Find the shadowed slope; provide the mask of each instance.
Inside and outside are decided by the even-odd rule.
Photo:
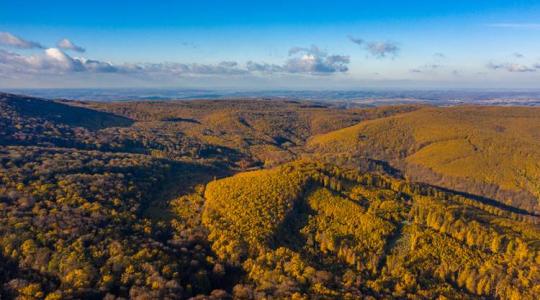
[[[31,97],[0,93],[0,105],[4,113],[9,112],[15,113],[22,118],[38,118],[56,123],[60,123],[71,126],[78,127],[83,127],[88,129],[95,130],[111,127],[120,127],[129,126],[133,123],[130,119],[112,114],[74,106],[48,100],[40,99]]]

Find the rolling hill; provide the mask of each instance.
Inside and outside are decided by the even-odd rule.
[[[264,100],[245,100],[231,99],[226,100],[164,101],[144,101],[115,103],[83,102],[82,106],[112,113],[135,120],[137,129],[151,130],[155,132],[169,131],[183,134],[202,143],[236,150],[245,155],[246,163],[252,166],[260,165],[273,166],[293,159],[302,151],[306,140],[313,135],[328,132],[355,124],[362,121],[393,115],[417,109],[416,105],[393,106],[365,109],[346,109],[334,107],[329,103],[317,103],[306,101]]]
[[[424,182],[460,191],[492,198],[504,203],[536,213],[540,213],[540,121],[540,108],[463,106],[461,107],[426,107],[412,112],[365,122],[346,128],[310,138],[307,148],[318,156],[349,158],[367,157],[386,161],[403,172],[410,180]]]

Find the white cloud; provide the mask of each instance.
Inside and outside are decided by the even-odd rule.
[[[81,53],[85,52],[85,49],[73,43],[73,42],[66,38],[64,38],[57,43],[57,47],[61,49],[68,50],[72,50],[77,52],[81,52]]]
[[[43,61],[48,63],[52,66],[56,67],[62,70],[71,71],[83,71],[82,63],[78,60],[72,58],[60,50],[56,48],[50,48],[45,50],[45,55]]]
[[[352,36],[349,36],[349,40],[354,43],[361,46],[373,56],[377,58],[396,57],[400,50],[400,48],[397,43],[390,41],[365,41],[360,38],[356,38]]]
[[[47,74],[56,73],[83,72],[117,72],[120,70],[110,63],[93,60],[89,60],[84,58],[74,58],[63,52],[57,48],[47,48],[42,54],[26,56],[16,53],[0,50],[0,70],[13,69],[18,69],[20,73],[43,73]]]
[[[492,62],[488,63],[487,68],[494,70],[505,70],[509,72],[515,72],[519,73],[530,72],[536,72],[539,67],[540,69],[540,65],[529,66],[521,64],[515,63],[495,63]]]
[[[301,73],[324,74],[348,71],[348,65],[351,59],[347,56],[341,55],[329,55],[324,51],[320,50],[317,46],[313,45],[309,48],[294,47],[289,50],[289,56],[293,56],[287,60],[283,67],[283,70],[290,73]]]
[[[43,48],[45,47],[36,42],[25,40],[12,34],[8,32],[0,32],[0,45],[18,48],[22,49]]]
[[[260,63],[249,61],[246,65],[248,71],[259,73],[280,73],[303,74],[322,75],[327,74],[347,72],[350,59],[348,56],[340,55],[330,55],[313,44],[310,48],[300,47],[294,47],[289,50],[289,57],[283,65]]]

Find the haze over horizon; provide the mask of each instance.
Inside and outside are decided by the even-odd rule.
[[[534,1],[455,1],[451,3],[420,1],[405,4],[398,1],[376,3],[364,1],[338,1],[331,4],[321,1],[274,1],[270,4],[241,1],[218,3],[211,1],[162,1],[149,5],[144,1],[110,3],[100,0],[86,3],[32,1],[2,3],[0,13],[0,89],[27,88],[181,88],[259,90],[292,89],[298,90],[384,88],[430,89],[451,88],[503,88],[510,89],[537,88],[540,70],[540,44],[537,37],[540,32],[540,5]]]

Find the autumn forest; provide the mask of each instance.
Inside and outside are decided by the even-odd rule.
[[[345,106],[339,103],[274,99],[246,99],[102,102],[67,100],[52,100],[0,93],[0,299],[461,299],[540,299],[540,108],[461,105],[445,107],[427,105]]]

